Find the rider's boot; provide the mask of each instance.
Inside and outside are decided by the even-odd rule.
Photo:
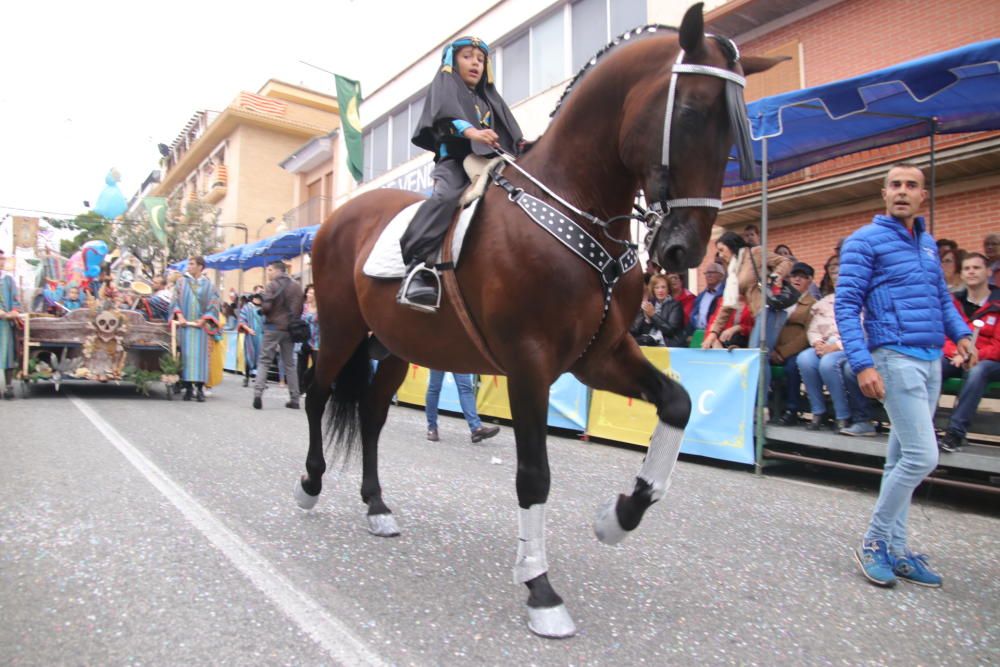
[[[439,287],[432,268],[426,266],[423,260],[414,260],[407,267],[403,286],[407,289],[404,294],[402,286],[396,301],[416,307],[421,310],[436,310],[439,298]]]

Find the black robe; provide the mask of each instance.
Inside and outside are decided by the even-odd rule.
[[[477,129],[488,127],[497,133],[501,147],[509,153],[517,155],[519,142],[523,139],[523,135],[511,111],[488,78],[485,71],[474,92],[463,82],[456,67],[444,63],[430,85],[421,116],[411,141],[416,145],[435,153],[435,161],[440,157],[439,146],[444,142],[448,156],[462,159],[471,152],[485,156],[495,153],[491,147],[480,142],[472,142],[458,134],[451,121],[464,120]],[[491,121],[485,126],[481,121],[481,116],[490,113]],[[476,110],[477,101],[480,114]]]

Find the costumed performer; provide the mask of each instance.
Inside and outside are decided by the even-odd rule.
[[[238,316],[239,324],[238,330],[244,334],[243,342],[244,346],[244,374],[243,387],[249,387],[250,377],[256,374],[258,356],[262,346],[263,338],[264,318],[260,308],[262,301],[262,294],[257,292],[241,308]]]
[[[470,183],[463,167],[463,160],[471,153],[491,157],[499,147],[516,156],[523,145],[523,135],[511,111],[495,88],[487,43],[473,37],[462,37],[445,47],[440,68],[430,86],[422,114],[412,140],[415,146],[434,152],[435,169],[431,172],[435,187],[430,197],[418,210],[400,241],[407,277],[396,300],[421,310],[434,310],[438,301],[438,280],[432,268],[434,257],[441,245],[462,192]]]
[[[177,339],[181,349],[182,361],[181,380],[185,388],[183,399],[189,401],[195,388],[197,402],[204,402],[204,385],[208,378],[209,355],[208,337],[218,331],[219,294],[211,281],[204,275],[205,261],[203,256],[192,256],[188,262],[187,275],[177,280],[170,311],[178,322]]]
[[[3,394],[3,398],[11,401],[14,397],[12,382],[15,370],[17,366],[17,358],[15,346],[15,328],[18,322],[21,306],[18,296],[18,291],[13,277],[7,274],[0,274],[0,367],[3,371],[5,388]]]

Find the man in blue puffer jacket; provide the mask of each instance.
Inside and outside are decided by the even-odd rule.
[[[937,465],[938,454],[933,417],[940,392],[942,347],[947,336],[955,341],[969,368],[978,361],[969,330],[955,309],[943,276],[934,239],[925,231],[923,218],[916,215],[927,196],[922,170],[911,164],[896,164],[889,169],[882,192],[887,214],[874,216],[873,222],[852,234],[843,245],[835,302],[835,315],[843,346],[864,395],[882,401],[892,424],[879,498],[856,558],[865,576],[873,583],[887,587],[895,585],[897,577],[925,586],[940,587],[943,578],[928,567],[926,556],[911,553],[907,545],[907,518],[913,491]],[[864,313],[864,332],[859,322]]]

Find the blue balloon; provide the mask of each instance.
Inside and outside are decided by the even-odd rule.
[[[105,178],[106,186],[101,193],[93,210],[96,213],[109,220],[116,218],[124,213],[127,209],[127,202],[117,185],[119,178],[116,170],[112,169],[108,173]]]

